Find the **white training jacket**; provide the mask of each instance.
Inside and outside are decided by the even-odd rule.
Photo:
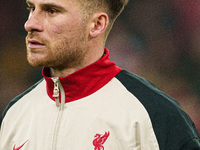
[[[190,118],[182,109],[176,101],[155,87],[155,86],[145,79],[121,69],[114,63],[109,60],[109,52],[105,48],[105,55],[98,61],[68,76],[64,77],[54,78],[50,77],[48,68],[43,68],[43,74],[44,78],[23,93],[12,100],[1,116],[0,121],[0,150],[200,150],[199,134]]]

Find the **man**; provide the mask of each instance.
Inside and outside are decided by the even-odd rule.
[[[0,150],[61,150],[67,149],[72,150],[158,150],[200,150],[199,134],[188,115],[186,115],[176,101],[157,89],[156,87],[146,80],[138,76],[121,69],[114,63],[109,60],[109,51],[104,47],[107,36],[116,18],[121,12],[128,1],[126,0],[30,0],[26,1],[30,12],[29,18],[25,25],[28,34],[26,39],[27,49],[27,58],[30,64],[34,66],[44,66],[43,73],[44,78],[26,91],[12,100],[4,112],[1,117],[0,142]]]

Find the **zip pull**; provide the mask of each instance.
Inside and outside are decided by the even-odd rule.
[[[53,77],[52,79],[54,83],[53,97],[54,97],[56,102],[56,106],[59,107],[60,106],[59,97],[59,86],[58,79],[59,81],[58,77]]]

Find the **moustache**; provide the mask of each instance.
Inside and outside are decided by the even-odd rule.
[[[26,38],[26,42],[30,39],[34,39],[38,41],[40,41],[40,43],[46,43],[46,40],[39,35],[38,34],[38,33],[31,32],[27,34]]]

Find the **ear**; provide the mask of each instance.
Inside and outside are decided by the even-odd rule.
[[[106,13],[102,13],[102,12],[100,13],[95,13],[92,17],[91,23],[90,26],[90,35],[93,39],[94,38],[102,34],[104,34],[108,25],[109,21],[108,15]]]

